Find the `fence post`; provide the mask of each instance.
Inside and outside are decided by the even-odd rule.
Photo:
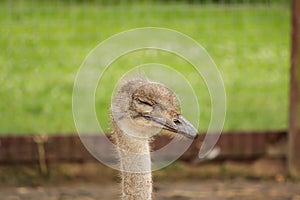
[[[292,35],[291,54],[290,89],[290,104],[289,113],[290,111],[289,128],[288,163],[289,173],[294,177],[300,178],[300,11],[300,0],[292,0]]]

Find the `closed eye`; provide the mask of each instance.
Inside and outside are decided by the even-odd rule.
[[[144,104],[148,106],[152,106],[150,107],[154,106],[149,102],[144,100],[138,99],[137,99],[139,103]]]
[[[148,114],[152,112],[154,108],[151,102],[148,101],[140,98],[134,98],[133,105],[134,106],[133,109],[137,112],[143,114]]]

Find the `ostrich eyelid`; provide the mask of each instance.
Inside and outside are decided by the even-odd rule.
[[[152,107],[153,105],[153,104],[147,101],[139,99],[139,98],[136,99],[140,102],[139,103],[147,105]]]

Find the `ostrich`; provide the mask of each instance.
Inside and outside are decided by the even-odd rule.
[[[153,135],[157,133],[162,129],[166,130],[169,132],[180,134],[192,139],[197,135],[197,130],[179,113],[177,99],[174,93],[162,84],[139,78],[125,81],[119,88],[112,101],[111,111],[113,138],[118,148],[118,153],[120,161],[120,166],[122,178],[122,200],[152,200],[152,184],[151,167],[150,148],[149,144]]]

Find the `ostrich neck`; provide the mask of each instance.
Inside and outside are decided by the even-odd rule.
[[[114,136],[116,143],[118,147],[118,152],[120,160],[120,164],[122,175],[122,200],[151,200],[152,188],[151,163],[150,153],[149,140],[144,138],[138,138],[128,135],[124,133],[118,128],[114,125]]]

